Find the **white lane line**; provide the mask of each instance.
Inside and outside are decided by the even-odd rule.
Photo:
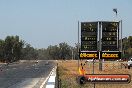
[[[55,88],[55,85],[46,85],[46,88]]]
[[[50,76],[49,80],[47,81],[50,82],[55,82],[55,76]]]
[[[45,84],[49,77],[52,73],[55,67],[51,70],[51,71],[49,75],[48,76],[41,85],[40,88],[43,88],[44,84]]]
[[[55,84],[56,72],[56,67],[55,67],[50,76],[46,85],[46,88],[55,88]]]

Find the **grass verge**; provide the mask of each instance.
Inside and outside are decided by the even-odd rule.
[[[93,88],[94,85],[90,83],[87,83],[83,85],[81,85],[77,83],[77,79],[75,78],[77,78],[79,74],[78,69],[78,61],[76,60],[70,60],[66,61],[58,61],[58,69],[59,79],[61,79],[61,88]],[[122,68],[121,70],[120,65],[123,62],[107,62],[103,64],[103,71],[99,71],[98,68],[99,68],[98,65],[100,64],[96,63],[95,64],[95,74],[128,74],[132,75],[132,69],[129,70],[129,69]],[[128,83],[130,84],[95,84],[95,88],[132,88],[132,82]],[[91,62],[87,63],[84,67],[86,69],[87,73],[87,74],[91,74],[92,72],[92,68],[93,66]]]

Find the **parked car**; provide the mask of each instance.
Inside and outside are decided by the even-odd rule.
[[[127,63],[128,67],[129,70],[131,66],[132,68],[132,57],[130,57]]]

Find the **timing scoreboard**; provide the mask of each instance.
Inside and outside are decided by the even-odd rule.
[[[119,30],[119,22],[102,22],[102,51],[119,51],[119,44],[118,46],[119,41],[118,43],[119,37],[118,38]]]
[[[81,25],[81,48],[80,55],[80,59],[89,59],[93,58],[97,59],[99,56],[98,52],[97,51],[97,43],[98,29],[98,22],[82,22]]]
[[[96,22],[82,22],[81,25],[81,51],[97,51],[97,39],[98,29],[97,31],[98,27],[98,23]]]
[[[106,22],[100,21],[98,22],[81,22],[81,48],[79,54],[80,59],[94,59],[92,58],[97,59],[120,59],[121,57],[121,52],[119,52],[119,22],[110,22],[104,21]],[[99,53],[98,50],[99,47],[98,42],[101,41],[101,50]],[[101,40],[97,40],[99,39],[100,36],[101,38]],[[102,32],[99,32],[100,31]],[[99,34],[100,33],[102,34]]]
[[[121,52],[119,52],[119,22],[102,22],[102,48],[101,46],[102,50],[100,53],[100,58],[103,59],[120,59],[121,57]]]

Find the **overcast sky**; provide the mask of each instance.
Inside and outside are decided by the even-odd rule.
[[[77,23],[79,19],[80,23],[82,21],[100,21],[98,20],[112,21],[116,19],[115,14],[112,9],[117,7],[118,11],[118,20],[123,20],[123,37],[132,36],[132,0],[0,0],[0,39],[4,39],[7,35],[16,35],[20,36],[20,38],[31,44],[33,47],[38,48],[46,48],[50,45],[54,45],[59,43],[62,42],[66,42],[70,45],[74,46],[77,41]]]

